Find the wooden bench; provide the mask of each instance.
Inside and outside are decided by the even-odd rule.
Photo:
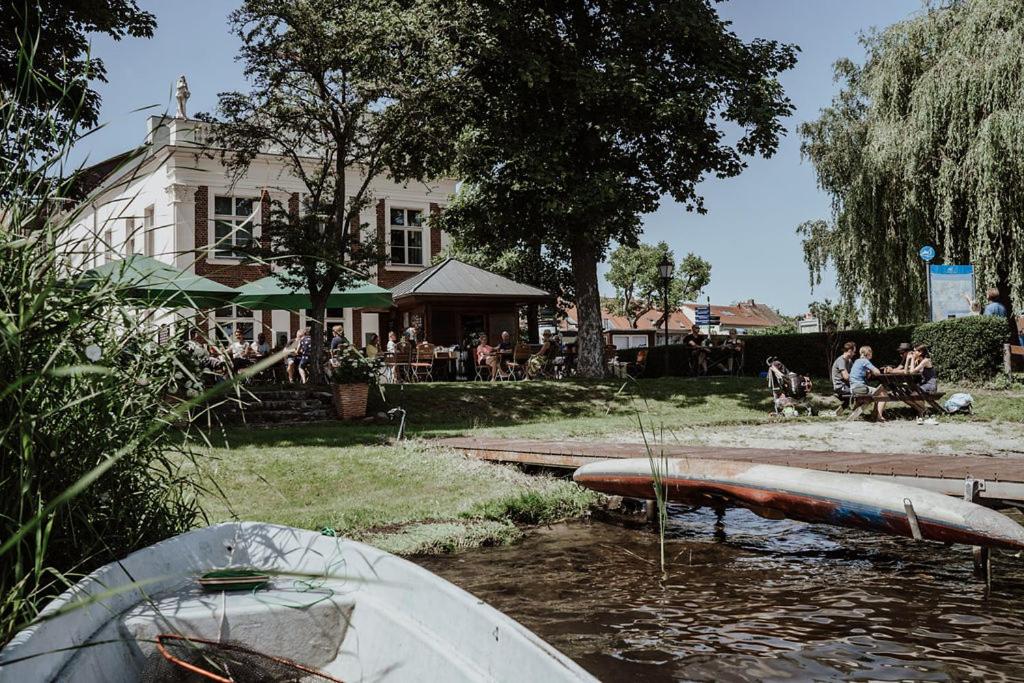
[[[1015,356],[1024,359],[1024,346],[1009,344],[1004,344],[1004,369],[1008,376],[1012,381],[1013,365],[1013,360]]]
[[[891,395],[880,395],[871,394],[850,396],[848,400],[852,411],[850,415],[847,419],[851,420],[861,415],[865,406],[876,404],[880,402],[888,403],[914,401],[920,400],[926,402],[934,407],[941,412],[945,412],[937,402],[944,396],[946,392],[936,392],[928,394],[921,394],[920,397],[915,397],[907,399]],[[923,412],[919,410],[919,413],[923,414]]]

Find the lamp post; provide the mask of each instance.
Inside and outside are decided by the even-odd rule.
[[[669,355],[668,351],[669,339],[669,313],[668,306],[669,288],[673,277],[674,265],[666,253],[662,259],[658,266],[663,293],[663,318],[665,342],[664,363],[664,373],[666,377],[669,373]]]

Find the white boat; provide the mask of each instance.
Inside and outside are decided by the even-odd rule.
[[[34,624],[15,636],[0,653],[0,681],[7,683],[70,681],[77,683],[139,681],[144,669],[163,659],[156,638],[162,634],[218,643],[233,643],[273,657],[282,657],[343,681],[596,681],[587,672],[521,625],[480,600],[411,562],[357,542],[282,526],[248,522],[221,524],[181,535],[136,552],[121,561],[104,565],[49,604]],[[265,588],[233,592],[203,592],[196,583],[197,576],[224,567],[254,568],[267,573],[272,579]],[[172,656],[174,642],[161,638]]]
[[[765,517],[790,519],[863,529],[927,540],[1024,550],[1024,527],[998,512],[974,503],[915,487],[883,481],[876,477],[734,461],[687,458],[670,458],[663,461],[655,460],[654,465],[664,470],[661,478],[668,500],[712,507],[743,506]],[[581,485],[608,494],[647,499],[654,499],[652,461],[647,458],[604,460],[581,466],[574,474],[574,480]]]

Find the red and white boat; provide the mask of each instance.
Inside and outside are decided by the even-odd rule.
[[[598,461],[581,467],[574,473],[574,480],[581,485],[607,494],[646,499],[655,499],[653,467],[661,468],[661,480],[669,501],[709,507],[745,507],[767,518],[788,518],[801,521],[862,529],[907,537],[977,546],[1024,549],[1024,528],[1003,514],[977,504],[919,488],[893,483],[862,475],[827,472],[799,468],[728,461],[684,458],[656,459],[640,458]]]

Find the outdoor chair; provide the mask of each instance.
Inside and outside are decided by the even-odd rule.
[[[531,347],[525,343],[517,343],[514,348],[512,359],[505,363],[511,371],[514,379],[526,379],[526,364],[532,354]]]
[[[491,378],[491,367],[484,363],[481,363],[477,361],[475,350],[470,352],[473,360],[475,371],[475,381],[489,381]]]
[[[433,370],[435,345],[429,343],[424,341],[417,345],[415,349],[415,358],[411,363],[412,377],[414,381],[433,381],[432,374]]]
[[[407,341],[401,341],[397,346],[397,350],[395,355],[394,370],[395,381],[400,383],[414,379],[412,371],[412,364],[415,351],[411,344]]]

